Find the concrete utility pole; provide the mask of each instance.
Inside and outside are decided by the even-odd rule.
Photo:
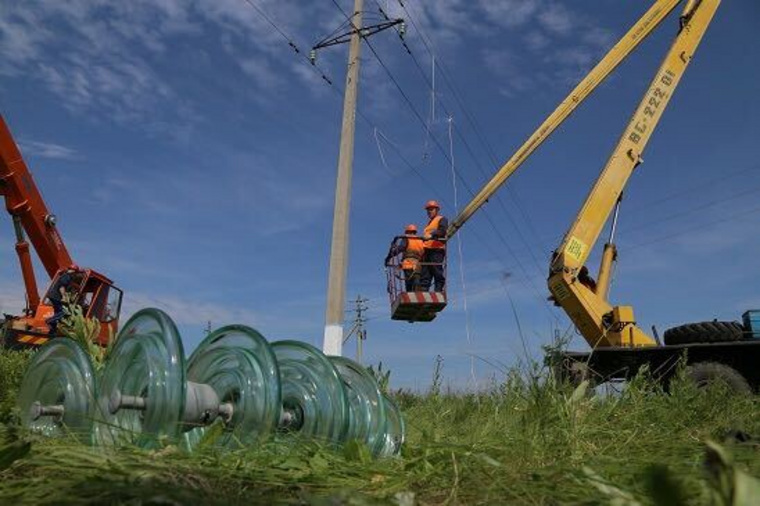
[[[355,0],[353,19],[354,30],[351,35],[344,101],[344,105],[337,179],[328,284],[326,319],[323,344],[323,352],[328,355],[342,355],[345,288],[348,260],[348,243],[350,199],[355,130],[356,107],[359,75],[363,0]]]
[[[356,108],[358,89],[361,39],[400,24],[399,36],[403,36],[403,20],[397,19],[366,27],[362,25],[363,0],[354,0],[354,10],[348,32],[323,40],[312,48],[310,57],[313,63],[316,58],[316,50],[327,47],[348,42],[349,52],[344,101],[344,105],[337,179],[328,284],[326,319],[323,344],[323,352],[328,355],[342,355],[345,290],[348,259],[348,240],[351,184],[354,147]]]

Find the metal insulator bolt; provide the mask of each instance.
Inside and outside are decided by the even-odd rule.
[[[38,401],[34,402],[30,408],[30,417],[33,422],[44,416],[50,416],[58,418],[62,418],[65,412],[65,409],[63,405],[43,405]]]
[[[143,397],[139,396],[123,395],[119,390],[115,390],[110,397],[108,407],[109,411],[112,415],[117,413],[121,409],[132,409],[141,411],[145,411],[147,407],[147,399]]]

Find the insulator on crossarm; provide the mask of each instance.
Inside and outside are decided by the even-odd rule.
[[[404,38],[406,33],[406,24],[403,20],[400,24],[399,30],[399,34],[401,38]]]
[[[309,54],[309,59],[312,65],[315,65],[316,57],[316,50],[314,49],[312,49]]]

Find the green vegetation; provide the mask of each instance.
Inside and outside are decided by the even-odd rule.
[[[67,302],[64,308],[65,316],[58,327],[61,335],[75,340],[88,352],[93,362],[93,366],[98,370],[103,367],[107,354],[110,350],[114,341],[113,336],[109,337],[109,346],[105,348],[93,342],[100,331],[100,324],[97,320],[85,317],[80,306],[72,304]],[[0,423],[8,423],[12,421],[17,392],[20,386],[26,368],[34,352],[33,350],[13,351],[0,346]]]
[[[115,339],[112,332],[108,337],[108,346],[104,347],[97,343],[96,341],[101,329],[101,324],[97,319],[86,317],[81,306],[71,303],[67,295],[65,299],[64,311],[65,315],[59,326],[59,330],[61,335],[74,340],[88,353],[92,361],[92,364],[96,371],[100,371],[104,367],[107,356],[115,343]]]
[[[550,378],[525,379],[526,375],[511,374],[502,382],[495,382],[489,391],[477,394],[442,393],[439,387],[425,395],[396,392],[407,422],[408,436],[401,458],[373,461],[364,447],[353,443],[338,451],[309,441],[275,440],[257,447],[224,452],[209,444],[190,455],[171,445],[153,453],[130,448],[116,451],[89,448],[70,441],[51,441],[18,434],[17,428],[6,426],[0,435],[0,501],[0,503],[30,504],[141,503],[182,504],[186,503],[433,504],[668,504],[743,504],[741,493],[757,498],[758,484],[750,475],[760,475],[758,443],[751,435],[760,434],[759,401],[753,397],[731,396],[720,386],[700,391],[683,380],[676,381],[671,394],[663,394],[643,374],[619,393],[590,395],[585,386],[555,385]],[[709,446],[713,440],[723,446]]]
[[[0,346],[0,423],[9,423],[11,420],[16,401],[16,395],[31,355],[31,351],[11,351]]]

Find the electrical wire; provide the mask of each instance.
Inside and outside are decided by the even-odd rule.
[[[533,278],[530,276],[522,263],[514,253],[511,247],[506,239],[495,224],[490,216],[484,211],[486,219],[496,235],[502,242],[513,257],[525,276],[525,281],[535,293],[537,297],[552,316],[558,320],[552,309],[533,282]],[[391,72],[368,39],[364,38],[365,42],[375,58],[384,70],[401,95],[412,112],[425,130],[426,122]],[[449,163],[452,163],[448,154],[445,150],[436,136],[432,135],[431,137],[440,152]],[[337,0],[331,0],[336,7],[346,18],[351,20],[352,25],[356,31],[358,28],[353,23],[352,17],[349,16],[338,3]],[[474,192],[467,182],[458,172],[456,176],[471,196],[474,196]]]
[[[716,220],[702,223],[693,227],[682,229],[678,232],[672,233],[649,240],[640,242],[630,245],[625,246],[629,248],[638,248],[656,243],[670,240],[713,225],[726,222],[741,216],[749,215],[760,212],[760,207],[757,207],[731,214]]]
[[[463,254],[461,234],[457,234],[457,241],[460,277],[462,286],[463,300],[463,307],[465,314],[465,329],[468,346],[472,349],[472,342],[470,324],[470,315],[467,302],[467,290],[465,278]],[[448,117],[448,134],[450,155],[454,204],[454,209],[457,214],[459,212],[458,201],[458,194],[456,182],[456,170],[454,161],[453,140],[452,131],[453,117]],[[471,379],[474,387],[476,384],[476,380],[474,362],[474,358],[471,357],[470,366]]]
[[[253,0],[242,0],[248,5],[256,11],[269,25],[273,27],[278,34],[287,41],[288,45],[293,49],[295,53],[303,58],[317,75],[329,85],[333,85],[332,81],[322,69],[316,63],[311,61],[307,55],[301,51],[297,44],[267,15],[265,11],[258,6]]]
[[[290,36],[276,24],[270,16],[262,9],[251,0],[243,0],[253,9],[287,42],[288,46],[292,48],[294,52],[303,58],[304,62],[317,73],[323,81],[327,83],[336,95],[341,99],[344,93],[341,87],[334,83],[318,65],[312,63],[310,59],[304,54]],[[406,158],[398,147],[387,138],[360,109],[357,109],[357,114],[370,128],[378,130],[379,134],[393,150],[406,166],[427,184],[430,189],[434,187],[427,178],[420,172],[419,168],[414,165]],[[490,225],[505,244],[508,250],[518,263],[525,276],[524,283],[529,283],[530,287],[535,291],[539,299],[543,301],[543,299],[522,265],[519,263],[519,259],[515,256],[509,245],[494,224],[490,217],[486,215]],[[488,242],[473,230],[473,235],[497,261],[500,257],[488,243]],[[544,305],[550,315],[558,322],[557,315],[547,306],[544,300]],[[445,157],[449,157],[436,138],[436,144]],[[462,182],[470,193],[473,194],[472,190],[463,179]],[[342,8],[333,0],[333,3],[346,15]],[[446,199],[440,197],[438,200],[446,203]],[[383,64],[386,72],[390,73],[387,67]],[[373,51],[378,60],[380,55]],[[401,91],[400,87],[396,81],[396,84]],[[421,118],[417,112],[418,119]],[[505,269],[509,267],[504,264]],[[409,104],[413,107],[410,100]]]
[[[495,199],[517,233],[518,237],[525,247],[528,252],[539,275],[542,275],[544,271],[539,262],[530,245],[523,235],[521,230],[507,209],[499,194],[495,194]],[[436,99],[433,86],[415,55],[408,46],[404,42],[404,46],[411,57],[423,80],[430,91],[433,92],[433,101],[438,101],[443,109],[444,113],[448,116],[453,116],[441,98]],[[462,143],[481,174],[487,180],[490,178],[483,168],[479,159],[475,154],[472,148],[466,138],[455,123],[454,128],[458,138]],[[459,100],[461,110],[462,109],[466,117],[477,133],[476,125],[470,113]],[[491,154],[491,160],[498,169],[498,166],[493,155],[493,151],[481,135],[481,143],[483,143]],[[527,279],[531,278],[517,256],[512,252],[521,270]],[[516,200],[515,205],[520,211],[523,217],[527,219],[527,215]],[[428,51],[433,59],[435,66],[436,56],[426,43]],[[426,141],[430,134],[430,124],[426,123]],[[387,15],[380,4],[375,0],[376,3],[385,17],[389,19]],[[446,77],[448,87],[454,92],[453,86]],[[418,32],[420,31],[416,24],[407,11],[409,16]],[[423,42],[425,42],[424,36],[420,32]],[[491,223],[492,227],[496,229],[495,224]],[[471,195],[474,195],[472,191],[468,188]],[[390,74],[386,67],[386,71]],[[384,67],[386,66],[381,62]]]
[[[750,172],[760,171],[760,164],[754,164],[748,167],[726,173],[725,172],[715,177],[695,184],[686,188],[682,188],[674,192],[635,205],[630,208],[630,211],[635,211],[656,206],[663,203],[672,201],[674,197],[681,196],[685,194],[694,192],[696,190],[707,187],[711,188],[718,184]]]
[[[622,229],[625,233],[629,233],[635,231],[649,228],[653,225],[659,224],[666,221],[670,221],[718,205],[727,203],[727,198],[719,198],[701,204],[688,209],[649,221],[637,224],[633,226]],[[754,187],[744,191],[738,192],[731,195],[730,194],[731,200],[760,192],[760,187]]]
[[[411,13],[402,0],[397,0],[415,29],[419,34],[424,46],[442,75],[445,83],[451,92],[460,109],[464,114],[465,118],[488,155],[494,167],[499,168],[500,166],[493,148],[486,138],[476,120],[465,105],[460,93],[449,76],[449,73],[443,61],[432,48],[432,42],[417,23]],[[549,251],[537,232],[536,228],[529,216],[525,211],[523,206],[516,192],[514,192],[512,187],[507,186],[507,191],[528,227],[534,238],[543,251]],[[406,48],[419,68],[419,64],[409,48]]]

